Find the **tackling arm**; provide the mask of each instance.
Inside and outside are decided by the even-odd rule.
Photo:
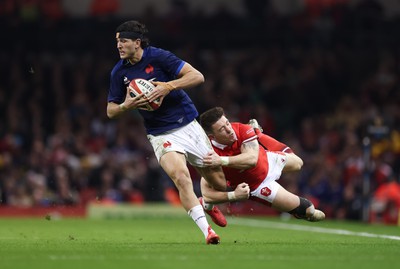
[[[247,183],[242,183],[237,186],[235,190],[231,192],[225,191],[220,191],[216,190],[209,185],[206,180],[202,177],[200,183],[202,195],[205,202],[215,204],[236,201],[247,200],[249,197],[250,193],[250,189]],[[227,193],[231,193],[230,195]]]
[[[203,161],[206,166],[224,166],[237,169],[239,170],[248,169],[253,167],[257,165],[258,159],[259,149],[259,145],[257,140],[252,140],[241,145],[241,153],[237,155],[233,156],[219,156],[216,152],[212,151],[205,157],[204,157]]]

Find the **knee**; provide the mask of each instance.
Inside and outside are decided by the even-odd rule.
[[[287,213],[289,213],[293,215],[294,217],[302,219],[307,218],[313,215],[315,210],[314,205],[307,199],[299,196],[300,202],[299,206],[292,210]]]
[[[298,171],[302,168],[303,164],[303,160],[298,156],[294,154],[291,154],[291,160],[293,168],[293,170]]]
[[[303,161],[301,158],[294,154],[287,154],[287,163],[285,167],[285,170],[288,171],[297,171],[301,170],[301,169],[303,165]]]
[[[301,170],[301,169],[303,165],[303,161],[302,159],[298,157],[299,158],[296,158],[295,166],[297,171]]]

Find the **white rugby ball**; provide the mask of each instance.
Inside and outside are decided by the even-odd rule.
[[[149,94],[153,91],[155,87],[150,81],[144,79],[138,78],[140,79],[135,79],[130,82],[129,87],[131,97],[134,97],[138,95],[143,93],[146,99]],[[152,102],[147,102],[149,103],[144,106],[139,108],[141,109],[149,111],[153,111],[157,109],[161,106],[161,102],[159,98]]]

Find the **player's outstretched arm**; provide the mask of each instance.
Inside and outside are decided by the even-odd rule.
[[[215,204],[229,202],[237,201],[246,200],[249,198],[250,193],[250,189],[247,183],[242,183],[238,185],[234,191],[218,191],[214,189],[208,184],[204,178],[201,178],[200,184],[201,188],[202,195],[205,202]]]
[[[209,152],[203,159],[204,165],[208,167],[219,166],[226,166],[232,168],[238,169],[239,170],[252,168],[252,167],[256,166],[258,160],[259,146],[257,140],[252,140],[241,145],[241,153],[237,155],[231,156],[220,156],[213,151]]]

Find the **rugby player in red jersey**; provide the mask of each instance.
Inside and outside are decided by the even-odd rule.
[[[215,190],[202,178],[201,183],[201,189],[203,197],[199,199],[211,217],[213,204],[250,199],[272,207],[282,212],[287,212],[298,218],[314,222],[323,220],[326,216],[323,212],[315,208],[313,204],[307,199],[296,195],[288,191],[276,182],[280,177],[282,172],[299,170],[303,164],[302,160],[287,146],[271,137],[264,134],[249,125],[236,122],[230,122],[226,117],[221,107],[215,107],[200,115],[200,123],[210,139],[214,149],[203,160],[206,166],[222,166],[228,185],[236,190],[223,192]]]

